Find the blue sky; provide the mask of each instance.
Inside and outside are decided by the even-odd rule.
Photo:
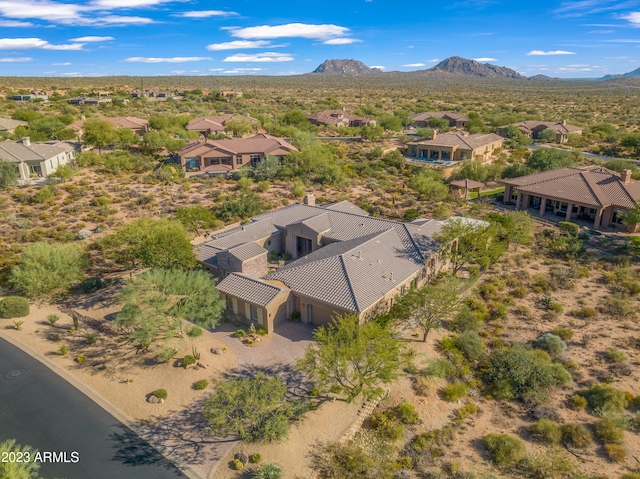
[[[351,58],[386,69],[407,71],[429,68],[444,58],[456,55],[510,67],[527,76],[539,73],[559,77],[600,77],[606,74],[628,72],[640,67],[640,0],[592,0],[529,2],[493,0],[427,1],[387,0],[260,1],[136,0],[0,0],[0,75],[75,76],[119,75],[235,75],[239,74],[282,75],[310,72],[326,59]]]

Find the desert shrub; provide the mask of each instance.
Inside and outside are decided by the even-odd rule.
[[[573,395],[569,400],[569,405],[571,409],[578,410],[585,410],[588,404],[587,399],[584,397],[580,395]]]
[[[168,395],[167,391],[166,390],[161,388],[154,391],[150,394],[158,398],[163,399],[167,399]]]
[[[621,444],[624,440],[624,432],[612,418],[605,417],[597,422],[594,427],[594,432],[597,438],[606,444]]]
[[[632,473],[626,473],[621,476],[620,479],[640,479],[640,473],[630,472]]]
[[[157,354],[156,359],[157,361],[161,363],[165,363],[169,361],[176,355],[178,351],[176,348],[170,347],[165,347]]]
[[[529,429],[532,436],[537,441],[547,444],[560,444],[562,437],[562,432],[559,424],[553,421],[546,419],[540,419],[532,424]]]
[[[555,313],[558,314],[562,313],[564,310],[564,309],[561,303],[557,302],[553,302],[550,306],[550,310]]]
[[[626,361],[627,357],[625,353],[619,349],[614,347],[608,347],[605,354],[607,358],[607,360],[613,363],[618,363]]]
[[[235,454],[234,455],[234,459],[238,460],[244,464],[242,465],[246,465],[248,463],[249,459],[246,453],[245,453],[241,451]]]
[[[259,192],[264,192],[268,191],[271,185],[272,184],[268,181],[259,181],[257,185],[257,188]]]
[[[83,292],[87,294],[91,294],[100,289],[105,285],[100,279],[101,278],[93,277],[85,280],[82,283]]]
[[[375,414],[370,417],[370,422],[375,431],[382,436],[392,440],[396,440],[402,437],[405,429],[403,423],[398,422],[392,411],[386,411]]]
[[[192,338],[196,338],[202,336],[203,332],[202,328],[196,326],[189,328],[186,332],[188,337]]]
[[[527,286],[523,285],[519,285],[514,288],[512,292],[512,296],[516,298],[523,298],[527,296],[529,292],[529,290]]]
[[[550,355],[555,356],[559,355],[565,352],[567,346],[565,342],[558,336],[554,334],[550,333],[546,333],[538,339],[536,343],[536,347],[545,351],[549,353]]]
[[[591,434],[587,428],[580,424],[571,423],[561,425],[562,441],[565,443],[580,448],[588,447],[593,441]]]
[[[593,308],[584,306],[574,311],[573,310],[573,315],[578,318],[583,319],[591,319],[597,316],[597,311]]]
[[[1,300],[0,301],[0,318],[11,318],[24,317],[28,315],[30,311],[29,302],[25,298],[17,296],[8,296]]]
[[[630,299],[620,294],[616,294],[605,299],[600,308],[601,312],[617,318],[626,318],[635,315],[635,305]]]
[[[468,417],[473,414],[475,414],[479,411],[476,405],[472,403],[470,403],[463,406],[459,409],[456,412],[457,420],[459,421],[463,421]]]
[[[441,393],[442,397],[447,401],[452,402],[456,401],[464,397],[468,394],[468,388],[467,384],[460,382],[456,383],[452,383],[442,388]]]
[[[604,450],[606,455],[612,462],[621,463],[625,462],[627,458],[627,451],[623,446],[615,444],[604,444]]]
[[[196,359],[193,355],[186,355],[182,360],[182,365],[185,367],[195,364],[196,364],[197,360]]]
[[[556,327],[552,332],[552,334],[558,337],[564,341],[570,340],[573,336],[573,331],[569,328]]]
[[[66,355],[68,352],[68,348],[66,345],[62,344],[59,348],[58,350],[58,354],[62,356]]]
[[[249,455],[249,462],[253,464],[256,464],[260,462],[262,458],[261,459],[261,454],[257,453]]]
[[[85,341],[90,345],[95,344],[97,341],[97,335],[93,333],[91,333],[85,335]]]
[[[266,463],[253,473],[253,479],[280,479],[283,475],[283,471],[281,466],[276,463],[270,462],[271,463]]]
[[[456,336],[454,341],[455,345],[464,355],[469,361],[474,361],[480,359],[484,350],[484,344],[476,331],[466,331]]]
[[[49,314],[46,319],[51,326],[54,326],[55,324],[59,319],[59,315],[55,314]]]
[[[419,416],[417,411],[415,407],[412,403],[406,401],[397,406],[396,413],[401,422],[401,423],[409,425],[413,424],[417,424],[419,421]]]
[[[77,363],[84,363],[87,359],[85,355],[78,355],[75,360],[76,360]]]
[[[209,383],[208,382],[206,379],[196,381],[193,385],[193,388],[196,390],[202,390],[207,388]]]
[[[235,333],[235,335],[237,338],[241,338],[242,337],[246,334],[245,330],[242,329],[238,329]]]
[[[535,479],[552,479],[577,478],[574,474],[576,467],[574,463],[568,459],[565,453],[559,447],[552,447],[543,452],[528,458],[522,463],[521,467],[528,477]]]
[[[239,470],[243,469],[244,465],[240,460],[236,459],[234,459],[233,462],[233,466],[235,470]]]
[[[448,360],[439,358],[430,362],[425,370],[423,370],[423,373],[428,376],[440,378],[445,378],[454,372],[454,367],[452,363]]]
[[[518,463],[524,459],[526,455],[526,451],[524,443],[520,439],[508,434],[497,434],[493,433],[486,436],[484,440],[484,445],[489,452],[496,463],[501,466],[509,466]]]
[[[468,307],[463,307],[455,317],[450,322],[451,329],[457,332],[462,333],[466,331],[477,331],[482,323],[481,314],[475,311],[473,311]]]
[[[622,412],[628,405],[628,400],[624,392],[609,385],[603,384],[595,384],[586,393],[586,397],[589,404],[592,408],[597,409],[602,412]]]

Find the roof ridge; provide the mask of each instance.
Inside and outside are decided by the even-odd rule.
[[[280,290],[280,291],[283,289],[274,285],[262,280],[262,278],[258,279],[256,279],[244,274],[233,272],[228,276],[233,275],[235,275],[244,278],[248,280],[273,289]]]
[[[426,259],[413,236],[409,230],[406,223],[400,223],[402,224],[402,228],[407,234],[411,242],[421,259],[424,260]],[[402,238],[399,239],[402,241]]]
[[[360,307],[358,303],[356,295],[348,273],[344,259],[341,254],[339,256],[339,260],[342,267],[343,273],[348,286],[349,291],[352,297],[353,302],[355,306],[356,311],[360,312]]]
[[[594,180],[589,173],[590,173],[590,170],[586,170],[580,172],[581,177],[583,178],[587,185],[602,207],[610,205],[610,199],[606,194]],[[606,203],[602,200],[605,199],[609,204],[604,204]]]

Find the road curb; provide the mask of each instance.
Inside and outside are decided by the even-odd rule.
[[[0,338],[32,357],[77,389],[99,406],[137,434],[140,437],[149,443],[156,451],[173,464],[186,476],[190,479],[208,479],[196,471],[189,465],[185,463],[179,458],[173,458],[163,452],[163,447],[155,442],[149,434],[144,432],[140,426],[128,416],[93,389],[88,386],[64,368],[50,360],[46,356],[20,341],[0,330]]]

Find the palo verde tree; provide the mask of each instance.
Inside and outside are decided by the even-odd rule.
[[[36,479],[39,477],[38,472],[40,468],[40,464],[36,459],[37,450],[29,446],[18,445],[14,439],[10,439],[0,442],[0,479]],[[9,454],[17,454],[23,459],[22,461],[8,460]]]
[[[137,266],[187,269],[196,266],[196,258],[185,227],[179,221],[164,219],[155,220],[148,217],[143,217],[119,227],[115,232],[98,241],[97,245],[106,252],[106,256],[117,263],[127,266]]]
[[[298,364],[298,368],[305,372],[321,391],[327,392],[331,391],[345,396],[349,403],[360,395],[370,398],[382,396],[383,390],[380,386],[395,380],[408,357],[400,340],[393,337],[390,330],[373,321],[360,325],[356,315],[338,316],[329,324],[316,330],[314,334],[316,344],[309,347]]]
[[[212,210],[200,205],[195,205],[193,206],[181,206],[176,209],[176,218],[186,227],[188,231],[193,232],[199,235],[202,230],[211,228],[216,229],[222,227],[223,223],[219,220],[217,220]]]
[[[185,271],[179,270],[151,269],[128,281],[119,293],[117,299],[125,305],[116,318],[116,324],[129,331],[129,337],[144,347],[148,347],[152,342],[183,336],[183,319],[204,327],[212,329],[219,323],[224,306],[216,287],[216,282],[207,271],[199,270]]]
[[[416,324],[423,334],[423,342],[426,342],[428,333],[433,329],[439,328],[444,320],[455,314],[459,305],[461,281],[453,276],[446,276],[433,283],[411,293],[415,298],[415,303],[417,307],[414,311],[414,316]]]
[[[83,126],[84,133],[82,138],[85,143],[98,147],[99,151],[104,147],[116,140],[116,130],[114,125],[110,122],[102,119],[93,118],[87,120]]]
[[[69,289],[80,282],[84,276],[89,266],[89,262],[83,250],[77,245],[39,242],[26,247],[20,258],[20,263],[11,270],[10,284],[29,298],[53,300],[65,295]]]

